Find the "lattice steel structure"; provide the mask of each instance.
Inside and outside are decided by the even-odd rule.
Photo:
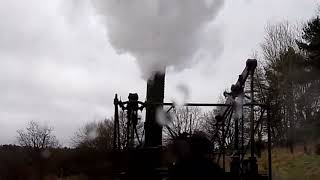
[[[231,158],[229,175],[235,179],[272,179],[271,152],[271,137],[270,112],[268,104],[260,103],[256,102],[254,98],[254,73],[257,66],[257,60],[253,59],[248,59],[245,68],[234,85],[231,86],[231,91],[223,93],[226,99],[224,104],[206,103],[187,103],[183,106],[194,106],[221,107],[220,112],[216,115],[215,120],[216,129],[213,141],[217,143],[214,150],[217,163],[222,164],[222,167],[225,171],[227,154],[226,141],[230,136],[233,141]],[[163,103],[164,91],[164,74],[157,74],[152,81],[148,81],[147,98],[146,102],[138,101],[138,94],[129,94],[128,101],[123,102],[118,99],[116,94],[114,101],[115,110],[114,119],[114,151],[121,151],[120,145],[119,114],[119,107],[123,110],[127,112],[127,125],[126,148],[134,148],[135,139],[137,139],[140,147],[148,148],[161,146],[161,137],[162,127],[156,123],[156,108],[165,106],[169,106],[168,112],[174,107],[174,103]],[[257,157],[255,154],[255,135],[258,129],[264,125],[267,132],[267,137],[268,171],[267,175],[262,175],[258,173]],[[143,138],[139,137],[136,126],[138,118],[138,111],[146,108],[145,135],[145,141],[143,145]],[[246,96],[245,91],[245,83],[250,76],[250,96]],[[249,139],[245,141],[245,123],[249,123]],[[246,119],[243,114],[244,108],[249,108],[250,112],[250,116]],[[255,110],[260,109],[260,114],[259,118],[255,118]],[[244,98],[248,98],[250,102],[244,104]],[[247,159],[247,152],[250,149],[250,154]],[[155,82],[160,81],[159,85]],[[170,129],[171,127],[164,127]]]

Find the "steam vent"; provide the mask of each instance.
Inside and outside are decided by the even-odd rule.
[[[162,108],[162,105],[149,105],[146,107],[145,138],[145,146],[148,147],[153,147],[160,146],[162,143],[162,128],[156,121],[156,111],[160,108]],[[165,73],[161,72],[157,72],[148,80],[147,85],[147,103],[152,103],[156,104],[159,103],[163,103],[164,97],[165,77]]]

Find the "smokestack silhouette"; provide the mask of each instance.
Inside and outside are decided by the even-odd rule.
[[[151,105],[146,107],[146,112],[145,133],[145,146],[148,147],[153,147],[162,145],[162,129],[161,125],[158,124],[156,120],[156,114],[159,109],[163,107],[162,105]],[[148,79],[147,84],[147,96],[146,98],[148,103],[163,103],[164,98],[165,76],[165,71],[161,72],[162,71],[157,71],[153,76]]]

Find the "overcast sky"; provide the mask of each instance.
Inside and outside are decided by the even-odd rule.
[[[110,40],[110,26],[97,10],[97,4],[93,6],[90,0],[0,0],[0,137],[0,144],[9,143],[15,143],[16,130],[25,127],[28,121],[35,120],[53,127],[58,138],[64,145],[70,145],[70,139],[76,130],[87,122],[99,120],[113,115],[113,97],[116,92],[125,100],[129,92],[139,92],[140,100],[144,100],[146,87],[141,62],[137,61],[135,51],[126,51],[119,54],[119,51]],[[264,29],[267,24],[280,22],[286,20],[292,23],[304,22],[315,14],[318,1],[314,0],[227,0],[215,9],[216,13],[208,19],[199,36],[199,49],[193,49],[196,54],[189,54],[195,61],[180,68],[167,67],[165,99],[171,101],[182,95],[177,87],[184,86],[188,87],[189,94],[186,100],[192,102],[214,102],[224,89],[229,88],[237,79],[245,65],[245,61],[258,49],[264,35]]]

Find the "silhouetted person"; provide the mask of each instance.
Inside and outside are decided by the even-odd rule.
[[[223,172],[222,171],[217,164],[216,164],[208,157],[207,157],[210,151],[210,142],[204,135],[198,134],[193,135],[189,137],[185,134],[176,140],[173,146],[177,160],[174,165],[170,168],[169,173],[169,180],[204,180],[222,179]]]

